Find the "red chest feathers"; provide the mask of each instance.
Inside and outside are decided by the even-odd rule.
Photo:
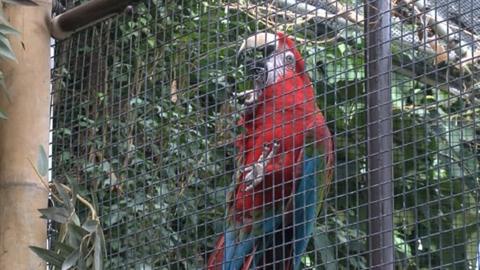
[[[295,179],[299,174],[302,149],[307,130],[312,128],[318,120],[319,111],[313,98],[313,90],[310,86],[303,89],[293,89],[289,88],[275,89],[275,84],[265,90],[262,98],[252,114],[244,117],[241,122],[245,129],[243,134],[238,137],[236,143],[240,158],[242,167],[247,167],[257,162],[265,147],[271,148],[274,142],[280,144],[272,160],[266,162],[266,166],[262,182],[252,190],[245,191],[246,186],[243,182],[244,173],[237,186],[235,194],[235,208],[237,213],[248,214],[244,212],[275,202],[279,202],[291,195]]]

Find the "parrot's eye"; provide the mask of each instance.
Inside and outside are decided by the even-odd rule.
[[[291,65],[295,63],[295,59],[293,54],[287,53],[285,57],[285,60],[287,65]]]

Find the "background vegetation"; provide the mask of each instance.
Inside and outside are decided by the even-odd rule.
[[[108,269],[201,269],[224,223],[225,198],[234,168],[232,139],[240,131],[235,125],[240,107],[232,96],[233,92],[246,90],[250,86],[234,57],[241,38],[268,27],[245,11],[227,1],[169,1],[152,0],[129,10],[126,14],[101,23],[56,46],[54,77],[53,174],[56,181],[68,183],[67,178],[76,180],[79,194],[92,201],[100,216],[107,255],[103,266]],[[480,132],[475,115],[480,107],[468,100],[461,99],[396,72],[393,77],[395,207],[395,237],[397,269],[474,269],[479,239],[478,204],[478,168],[477,139]],[[337,39],[327,36],[314,36],[300,27],[282,29],[297,38],[318,95],[318,103],[328,120],[328,125],[335,135],[337,165],[335,171],[335,181],[318,222],[317,231],[302,261],[306,269],[367,269],[368,249],[367,241],[366,142],[364,51],[363,36],[354,29],[343,29],[343,38]],[[416,59],[415,51],[398,52],[394,57]],[[89,215],[80,211],[78,216],[83,220]],[[62,249],[61,245],[54,245],[53,249]]]

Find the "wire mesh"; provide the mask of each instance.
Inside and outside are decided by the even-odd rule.
[[[301,269],[402,269],[479,269],[480,223],[478,156],[480,130],[478,124],[480,77],[480,3],[468,0],[390,1],[390,43],[392,67],[379,71],[390,75],[392,114],[378,117],[392,123],[393,150],[393,163],[388,167],[393,173],[393,227],[389,229],[394,250],[394,265],[371,265],[373,250],[369,242],[369,184],[368,127],[367,81],[371,75],[364,70],[370,60],[366,40],[370,25],[365,25],[365,2],[352,0],[186,1],[150,0],[132,6],[122,14],[101,22],[55,45],[53,76],[53,142],[53,179],[68,183],[67,177],[75,180],[83,197],[90,199],[99,212],[106,241],[105,269],[204,269],[219,237],[231,228],[236,233],[248,233],[248,217],[256,224],[264,224],[269,214],[284,220],[270,232],[259,232],[255,238],[257,268],[283,269],[291,256],[287,250],[291,242],[278,240],[277,235],[288,235],[292,211],[264,202],[253,217],[241,211],[242,226],[234,223],[231,192],[238,182],[244,181],[246,164],[237,158],[246,155],[235,142],[239,135],[248,133],[247,124],[237,121],[250,112],[249,95],[239,97],[257,87],[253,82],[246,60],[238,57],[237,52],[245,38],[260,32],[283,32],[294,40],[312,84],[316,103],[326,120],[326,125],[333,135],[335,162],[329,192],[314,204],[319,207],[311,234],[302,237],[309,240],[296,265]],[[330,168],[318,168],[315,175],[322,179]],[[291,167],[280,169],[280,179],[286,179]],[[325,139],[318,137],[312,143],[292,150],[304,149]],[[256,99],[253,106],[266,106],[266,100]],[[279,260],[268,266],[266,256]],[[274,183],[286,191],[289,183]],[[316,156],[325,156],[321,149],[315,149]],[[67,9],[80,3],[67,2]],[[285,191],[285,202],[293,198]],[[267,114],[258,114],[255,119],[263,119]],[[306,92],[307,85],[296,87]],[[326,190],[323,182],[316,188]],[[294,181],[305,179],[297,174]],[[267,251],[270,244],[278,248]],[[290,86],[280,83],[282,90]],[[242,201],[236,194],[232,200]],[[280,106],[274,112],[287,109]],[[284,128],[285,122],[276,124]]]

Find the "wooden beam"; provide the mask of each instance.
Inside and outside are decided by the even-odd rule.
[[[52,19],[52,36],[57,39],[64,39],[68,37],[73,33],[110,16],[121,12],[130,4],[138,2],[140,0],[93,0],[84,3],[65,12]]]

